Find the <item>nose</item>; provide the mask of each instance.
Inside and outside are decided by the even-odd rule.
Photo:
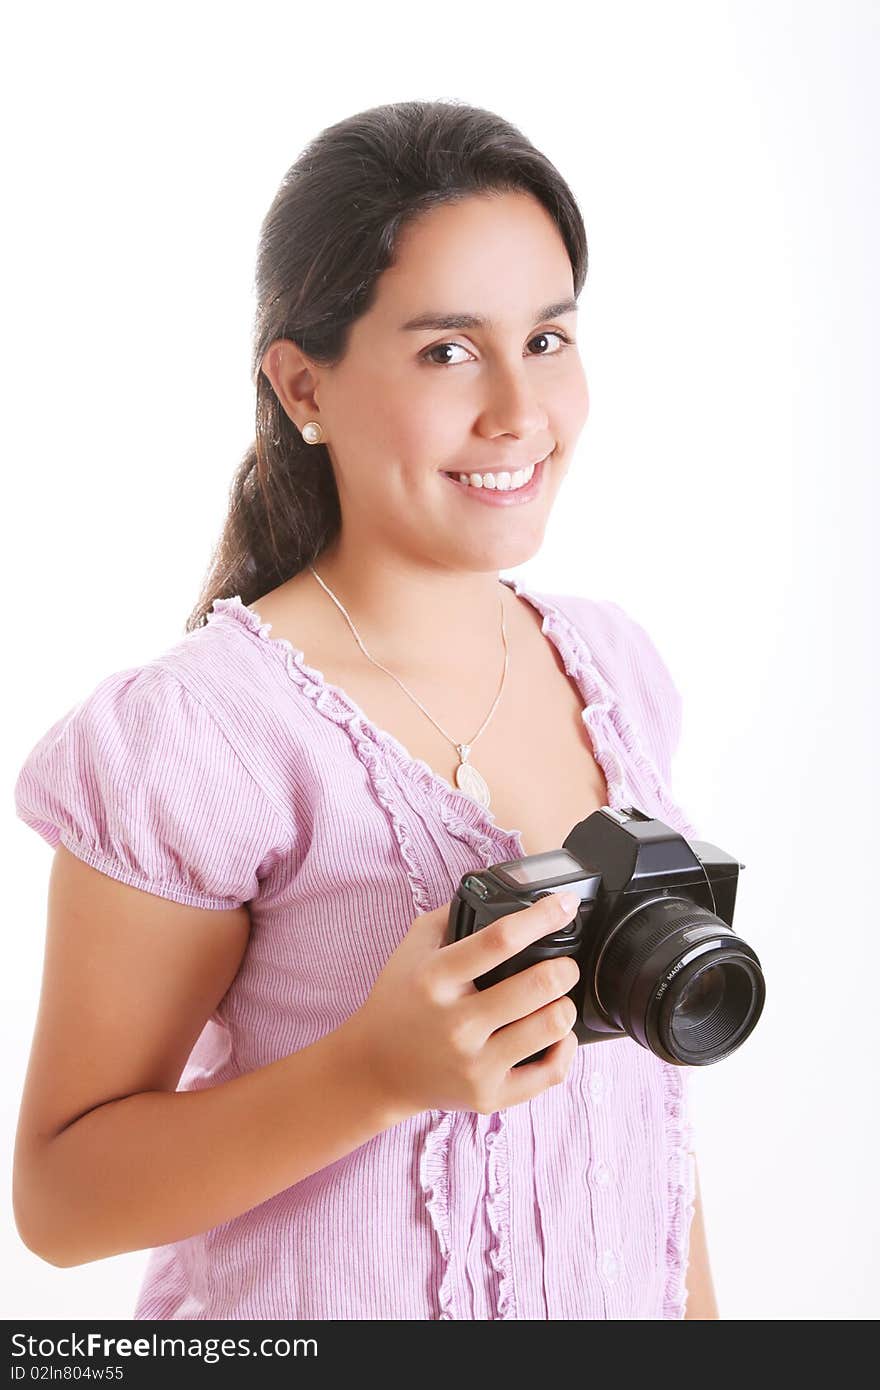
[[[514,364],[496,363],[490,373],[487,397],[482,413],[483,432],[490,435],[509,433],[525,438],[547,430],[548,414],[537,395],[534,374],[528,371],[528,362]]]

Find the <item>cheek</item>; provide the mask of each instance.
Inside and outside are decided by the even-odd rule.
[[[588,384],[582,363],[578,359],[570,376],[565,383],[564,388],[557,401],[558,413],[557,418],[561,421],[566,434],[573,436],[581,430],[589,415],[590,403]]]
[[[468,434],[471,418],[467,413],[456,409],[450,398],[438,398],[436,393],[402,393],[389,404],[387,409],[388,429],[393,432],[395,455],[403,471],[423,471],[427,468],[443,467],[444,460],[461,453],[462,433]]]
[[[340,447],[358,473],[381,475],[406,460],[411,450],[417,446],[420,434],[418,410],[405,392],[386,383],[371,390],[369,384],[361,383],[357,391],[346,397],[346,409],[337,433]]]

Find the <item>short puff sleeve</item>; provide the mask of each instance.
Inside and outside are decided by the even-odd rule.
[[[81,702],[48,729],[22,764],[14,789],[16,814],[55,848],[59,843],[97,870],[132,886],[187,905],[217,909],[237,908],[258,895],[261,876],[280,858],[284,836],[281,821],[214,716],[168,668],[155,663],[110,674]]]

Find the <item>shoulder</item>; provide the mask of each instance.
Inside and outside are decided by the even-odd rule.
[[[14,789],[16,814],[54,848],[60,843],[94,867],[129,884],[194,906],[234,908],[258,895],[260,880],[294,841],[293,828],[274,807],[261,784],[238,755],[223,726],[164,662],[160,659],[110,673],[40,736],[20,767]]]
[[[641,732],[665,778],[669,779],[672,756],[680,740],[683,702],[681,693],[666,658],[644,624],[613,599],[566,594],[535,595],[560,612],[579,638],[582,660],[598,672],[611,688],[618,703]]]
[[[298,782],[306,766],[315,724],[313,702],[296,696],[311,693],[298,653],[288,641],[269,637],[269,627],[236,596],[216,600],[204,624],[168,647],[151,662],[157,683],[164,681],[169,688],[176,682],[221,732],[239,760],[284,815],[290,812],[290,783]]]
[[[657,666],[661,661],[659,650],[646,628],[634,615],[610,598],[568,594],[545,594],[540,597],[557,608],[590,646],[592,655],[601,662],[613,664],[621,659],[636,657],[649,666]]]

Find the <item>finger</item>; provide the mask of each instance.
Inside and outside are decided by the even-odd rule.
[[[569,1074],[578,1046],[576,1035],[569,1031],[565,1036],[549,1046],[543,1058],[521,1067],[512,1067],[508,1074],[499,1103],[499,1108],[515,1105],[539,1095],[551,1085],[563,1083]]]
[[[580,970],[576,960],[567,956],[559,956],[535,963],[484,990],[475,991],[476,997],[467,1001],[482,1030],[482,1041],[487,1040],[493,1033],[511,1023],[526,1018],[552,1001],[568,994],[580,977]]]
[[[492,1034],[485,1044],[484,1050],[491,1064],[505,1070],[514,1068],[516,1064],[544,1048],[555,1044],[572,1031],[577,1017],[577,1007],[569,996],[565,995],[552,1001],[528,1016],[506,1025]]]
[[[461,940],[447,945],[441,955],[444,971],[448,972],[450,978],[460,982],[472,981],[518,953],[531,944],[572,921],[575,909],[562,907],[561,894],[551,893],[526,907],[505,915]]]

